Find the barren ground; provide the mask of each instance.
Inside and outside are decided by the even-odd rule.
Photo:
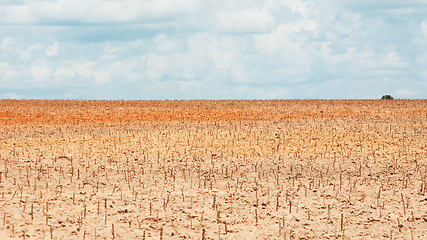
[[[349,100],[345,101],[309,100],[263,101],[30,101],[0,100],[0,239],[251,239],[427,239],[427,100]]]

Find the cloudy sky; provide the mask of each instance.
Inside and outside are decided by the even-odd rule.
[[[231,0],[0,0],[0,98],[73,99],[273,99],[316,98],[339,99],[355,98],[360,99],[378,99],[384,94],[390,94],[397,98],[427,98],[427,0]]]

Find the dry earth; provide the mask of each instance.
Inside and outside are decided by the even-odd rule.
[[[30,101],[0,100],[0,239],[25,239],[427,239],[427,100],[363,100],[332,101],[325,100],[249,101]]]

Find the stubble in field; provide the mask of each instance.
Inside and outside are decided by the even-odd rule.
[[[427,152],[427,100],[359,101],[126,101],[25,101],[3,100],[0,106],[0,236],[18,239],[372,239],[425,239],[427,235]]]

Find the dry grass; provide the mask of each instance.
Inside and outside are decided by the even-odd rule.
[[[292,101],[29,101],[2,100],[0,106],[0,234],[18,239],[364,239],[425,239],[427,235],[427,146],[427,100],[357,101],[296,100]]]

